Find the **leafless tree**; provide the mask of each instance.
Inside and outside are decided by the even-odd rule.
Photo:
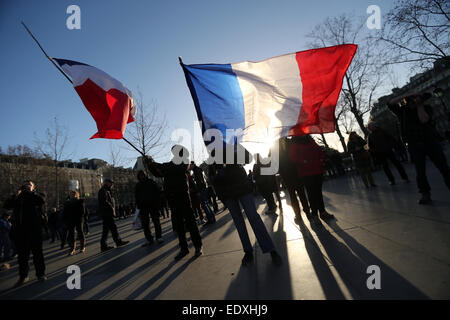
[[[345,117],[345,114],[349,114],[348,113],[346,109],[346,105],[338,102],[337,106],[336,107],[334,119],[335,123],[336,132],[337,134],[343,149],[346,154],[347,152],[347,145],[345,142],[345,140],[341,130],[341,126],[340,123],[341,119]]]
[[[137,110],[136,118],[134,122],[129,125],[126,132],[126,139],[128,140],[134,145],[146,156],[148,155],[156,159],[161,156],[162,153],[169,142],[166,137],[167,125],[167,120],[164,112],[160,111],[158,104],[154,100],[149,104],[144,103],[144,100],[141,92],[138,92],[138,96],[135,100],[135,103]]]
[[[114,167],[118,167],[123,165],[125,161],[126,158],[123,155],[121,151],[117,146],[112,143],[110,143],[109,148],[109,164],[113,166]]]
[[[56,206],[59,207],[59,198],[60,191],[59,180],[59,168],[58,163],[64,159],[70,157],[72,154],[67,152],[67,148],[69,143],[68,129],[62,125],[60,123],[57,117],[55,117],[51,123],[50,127],[46,129],[44,136],[41,140],[35,133],[35,142],[37,150],[41,153],[43,157],[53,159],[54,171]]]
[[[306,36],[312,40],[310,45],[316,48],[343,44],[354,43],[358,45],[358,49],[344,77],[341,99],[345,99],[344,103],[345,107],[342,111],[344,116],[348,111],[352,113],[360,129],[366,137],[368,132],[364,124],[364,118],[370,110],[375,95],[385,77],[387,68],[384,63],[383,56],[380,52],[378,42],[364,33],[365,23],[364,18],[356,19],[349,15],[344,14],[338,17],[329,17],[322,23],[316,26],[313,31]]]
[[[387,51],[391,53],[390,59],[390,63],[411,63],[417,67],[425,68],[429,67],[431,63],[440,58],[448,57],[450,46],[450,2],[447,0],[402,0],[397,3],[394,8],[387,13],[384,17],[384,24],[379,35],[379,39],[387,46]]]

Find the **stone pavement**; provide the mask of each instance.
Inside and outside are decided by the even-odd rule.
[[[405,166],[412,181],[409,185],[401,181],[393,168],[393,173],[398,179],[397,185],[390,186],[382,170],[375,173],[377,188],[365,189],[358,176],[350,175],[324,182],[326,208],[337,217],[336,221],[324,224],[324,228],[311,227],[305,216],[299,226],[294,223],[294,215],[287,198],[283,197],[284,212],[268,216],[266,204],[257,198],[258,210],[271,234],[284,261],[281,267],[273,266],[269,255],[263,255],[249,226],[250,239],[255,245],[255,262],[247,267],[240,266],[243,253],[239,239],[228,211],[217,214],[217,224],[201,229],[204,245],[204,256],[194,259],[192,246],[190,255],[177,262],[173,259],[178,251],[177,241],[172,232],[169,218],[163,220],[164,244],[141,247],[144,240],[143,232],[134,230],[130,219],[117,221],[122,239],[132,241],[127,246],[100,253],[99,241],[102,226],[91,227],[86,254],[67,257],[67,250],[59,251],[59,244],[44,243],[44,252],[46,260],[48,280],[42,283],[36,283],[33,266],[30,271],[30,282],[21,288],[10,289],[17,279],[17,266],[15,260],[11,265],[11,270],[0,272],[0,299],[203,299],[283,299],[290,300],[313,299],[450,299],[450,193],[436,169],[428,163],[428,175],[431,183],[434,202],[433,206],[420,206],[416,203],[418,196],[414,179],[415,175],[411,163]],[[66,288],[67,267],[73,264],[79,265],[82,274],[80,290]],[[368,290],[366,283],[368,278],[367,267],[376,264],[380,269],[381,290]]]

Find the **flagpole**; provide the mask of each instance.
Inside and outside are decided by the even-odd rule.
[[[43,53],[52,64],[62,73],[71,84],[73,84],[73,82],[68,76],[55,62],[46,52],[43,48],[39,42],[28,28],[23,21],[21,23],[24,27],[28,33],[36,43],[39,47]],[[122,139],[126,142],[143,156],[144,156],[143,152],[142,152],[138,149],[130,142],[125,138],[123,137]]]
[[[145,157],[144,153],[138,149],[129,141],[124,137],[121,138],[132,147],[144,157]]]
[[[21,23],[29,34],[37,44],[43,53],[47,58],[66,78],[69,82],[73,84],[73,82],[67,75],[55,62],[45,51],[38,41],[34,36],[27,26],[26,26],[24,22],[22,21]]]

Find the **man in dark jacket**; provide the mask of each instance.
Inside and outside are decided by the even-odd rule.
[[[29,280],[28,276],[29,268],[28,262],[31,252],[33,255],[33,260],[37,277],[39,281],[45,281],[45,266],[42,248],[42,218],[43,208],[45,204],[44,195],[39,193],[35,192],[35,184],[30,180],[24,183],[15,195],[11,196],[5,203],[4,207],[7,209],[13,209],[13,223],[11,233],[11,237],[15,243],[18,255],[19,273],[19,279],[15,286],[20,286]]]
[[[190,233],[192,241],[195,247],[195,256],[200,256],[202,253],[202,240],[195,220],[194,213],[191,206],[187,177],[188,161],[189,153],[187,149],[178,145],[172,146],[172,153],[174,157],[171,162],[163,163],[162,164],[154,162],[150,157],[146,158],[146,164],[151,173],[157,177],[164,177],[164,188],[171,211],[175,225],[175,229],[178,236],[181,251],[176,255],[175,259],[180,260],[189,253],[186,237],[185,224]]]
[[[397,116],[400,121],[402,136],[403,140],[408,143],[408,148],[411,158],[415,165],[417,185],[421,196],[418,202],[420,204],[429,204],[432,202],[431,197],[431,188],[426,176],[426,157],[428,157],[438,169],[443,177],[448,188],[450,188],[450,170],[445,155],[439,142],[440,138],[434,126],[431,107],[425,103],[431,94],[424,94],[422,95],[412,95],[405,98],[405,104],[401,107],[397,104],[392,103],[388,106]]]
[[[388,160],[395,166],[401,177],[405,182],[409,182],[409,179],[401,163],[397,159],[393,151],[393,148],[395,144],[395,139],[390,135],[372,122],[373,123],[369,123],[368,128],[370,132],[368,138],[368,143],[370,152],[379,160],[383,167],[385,173],[389,180],[391,185],[395,185],[395,179],[389,167]]]
[[[115,223],[114,218],[116,216],[115,209],[115,203],[112,194],[113,181],[109,179],[106,179],[103,187],[99,190],[98,197],[99,206],[98,211],[103,221],[103,229],[101,241],[101,252],[109,250],[113,248],[107,245],[107,240],[109,231],[111,231],[112,236],[115,243],[117,247],[122,246],[128,243],[130,241],[122,241],[119,236]]]
[[[145,237],[147,241],[143,246],[147,246],[152,244],[154,240],[153,239],[150,228],[150,215],[155,227],[156,239],[158,243],[163,243],[162,233],[159,215],[160,203],[160,191],[156,183],[147,177],[143,170],[139,170],[137,177],[139,182],[136,184],[135,191],[135,196],[137,208],[138,208]]]

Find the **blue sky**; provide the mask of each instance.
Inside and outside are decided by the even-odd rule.
[[[134,92],[139,88],[148,103],[154,99],[167,116],[169,129],[185,128],[193,133],[196,117],[194,107],[177,57],[182,56],[185,64],[204,63],[228,63],[250,60],[255,61],[287,53],[308,49],[305,35],[316,25],[329,16],[336,16],[342,13],[352,13],[356,16],[367,16],[366,9],[370,4],[378,4],[384,13],[392,6],[391,1],[345,0],[341,1],[233,0],[147,1],[141,0],[117,1],[35,1],[8,0],[0,2],[0,59],[1,63],[0,84],[2,95],[0,129],[0,145],[4,150],[8,145],[23,144],[33,146],[34,134],[42,135],[53,117],[57,116],[68,129],[72,140],[68,150],[74,153],[71,159],[90,158],[101,158],[107,160],[110,141],[119,147],[126,148],[126,144],[121,140],[88,139],[96,130],[95,123],[70,84],[42,54],[19,22],[23,20],[39,40],[50,56],[79,61],[92,65],[110,74]],[[70,30],[66,28],[67,6],[77,4],[81,10],[81,30]],[[130,167],[137,152],[124,149],[123,154],[130,159],[125,165]],[[169,160],[168,155],[161,160]]]

